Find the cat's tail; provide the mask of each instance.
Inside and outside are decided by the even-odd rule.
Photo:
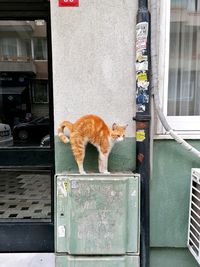
[[[71,132],[73,128],[73,124],[71,122],[67,121],[63,121],[58,128],[58,135],[61,141],[65,143],[66,144],[70,141],[68,137],[64,134],[64,128],[67,127],[70,132]]]

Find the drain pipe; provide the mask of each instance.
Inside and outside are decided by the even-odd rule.
[[[150,48],[150,14],[148,10],[148,0],[138,0],[138,8],[136,30],[136,116],[133,118],[136,122],[136,171],[140,174],[141,180],[141,215],[140,219],[141,227],[141,240],[140,267],[149,267],[150,263],[149,254],[150,256],[150,210],[149,201],[150,203],[149,194],[150,168],[150,132],[151,110],[150,99],[151,101],[151,88],[150,83],[151,71]]]

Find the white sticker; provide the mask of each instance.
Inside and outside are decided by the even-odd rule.
[[[75,180],[73,180],[71,184],[71,188],[74,189],[78,188],[77,187],[77,181]]]
[[[138,80],[137,82],[137,86],[143,88],[144,90],[148,90],[149,84],[149,82],[147,81],[142,81]]]
[[[65,226],[64,225],[60,225],[58,228],[58,237],[65,237]]]
[[[143,61],[145,62],[137,62],[136,65],[136,71],[147,71],[148,69],[148,61]]]
[[[67,197],[67,193],[66,188],[64,182],[60,181],[58,181],[57,188],[57,192],[58,196],[63,197]]]
[[[141,22],[137,24],[136,27],[136,38],[139,39],[147,39],[148,35],[148,24],[149,26],[148,22]]]
[[[148,31],[148,27],[149,27],[147,22],[141,22],[136,25],[136,49],[137,53],[147,49],[147,43]]]

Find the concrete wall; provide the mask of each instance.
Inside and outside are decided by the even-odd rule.
[[[57,6],[57,1],[52,1],[51,9],[52,19],[52,36],[53,58],[54,101],[55,119],[55,128],[57,128],[59,122],[65,119],[74,121],[82,115],[90,113],[94,113],[102,116],[109,125],[115,121],[130,124],[128,131],[128,136],[133,136],[132,118],[134,114],[134,94],[135,88],[134,65],[134,35],[135,14],[137,10],[136,1],[128,0],[123,1],[119,0],[108,1],[104,0],[90,0],[86,1],[82,0],[79,8],[62,8]]]
[[[134,123],[132,119],[135,112],[135,80],[134,61],[135,51],[134,46],[135,26],[137,7],[137,1],[127,0],[115,0],[111,1],[101,0],[80,0],[80,7],[73,8],[63,7],[65,8],[58,7],[57,1],[51,1],[52,37],[53,59],[54,107],[55,133],[58,125],[61,121],[66,120],[74,121],[83,115],[92,113],[101,116],[110,127],[113,122],[129,124],[126,141],[118,146],[118,151],[123,151],[116,161],[117,169],[111,164],[111,170],[127,170],[135,168],[135,154]],[[56,137],[56,169],[58,172],[64,170],[76,170],[76,166],[71,155],[70,147],[60,143]],[[120,168],[118,165],[121,160],[125,161],[126,168]],[[128,156],[125,147],[129,147],[128,152]],[[94,170],[93,165],[90,169]],[[93,152],[87,152],[93,155]]]

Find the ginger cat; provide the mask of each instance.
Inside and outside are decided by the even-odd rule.
[[[109,174],[108,169],[108,160],[109,154],[114,144],[119,141],[123,141],[125,135],[125,131],[128,126],[121,126],[114,123],[111,130],[103,120],[99,117],[95,115],[85,115],[79,119],[74,123],[67,121],[63,121],[60,125],[58,129],[58,135],[61,141],[65,143],[71,142],[72,150],[79,169],[80,174],[86,174],[83,167],[83,163],[85,155],[85,149],[88,142],[94,145],[97,149],[99,153],[99,158],[98,165],[100,173]],[[64,128],[67,127],[70,133],[70,137],[64,136]]]

